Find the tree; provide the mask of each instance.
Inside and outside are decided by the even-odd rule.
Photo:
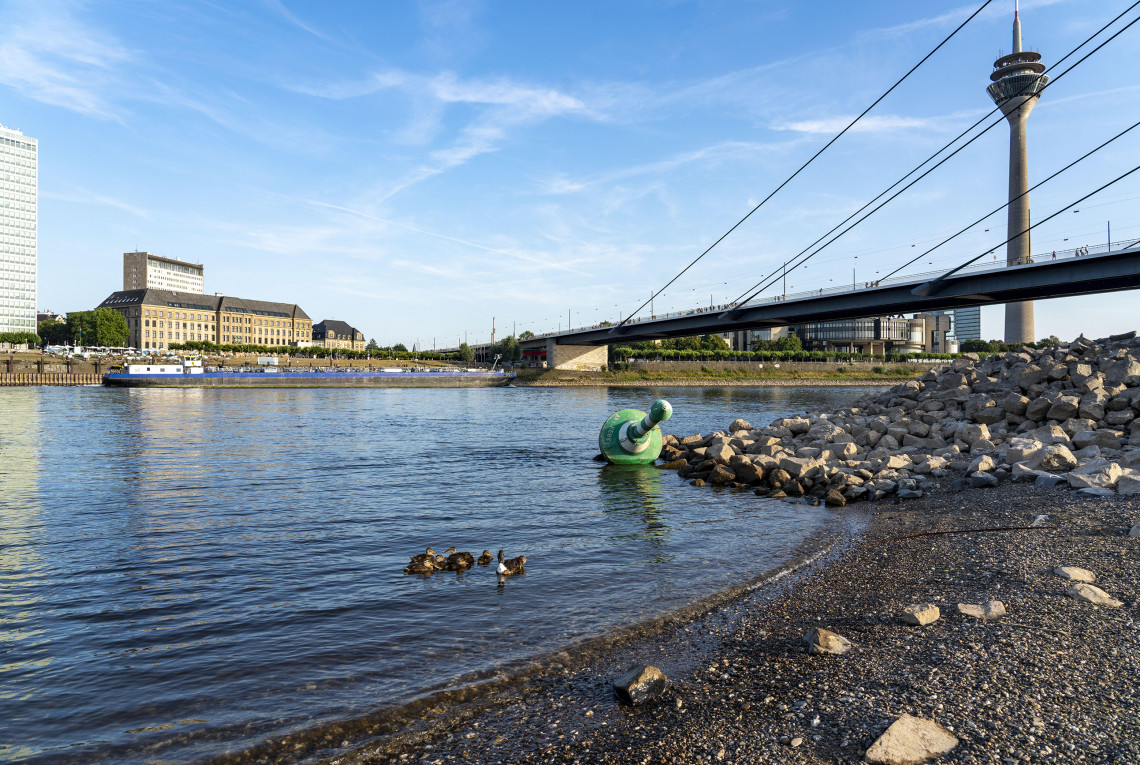
[[[38,334],[46,345],[65,345],[69,343],[70,339],[70,330],[67,324],[50,319],[38,323]]]
[[[521,360],[522,356],[522,350],[517,339],[512,336],[507,336],[500,341],[496,346],[493,353],[501,355],[504,362],[512,362]]]
[[[701,350],[729,350],[729,346],[726,340],[718,334],[707,334],[701,337]]]
[[[797,335],[787,335],[774,342],[774,349],[780,351],[797,352],[802,351],[802,341]]]
[[[475,353],[473,349],[465,342],[460,344],[459,349],[459,355],[461,360],[465,363],[470,363],[474,361]]]
[[[370,351],[376,351],[380,350],[380,349],[375,339],[374,338],[369,340],[368,344],[366,346],[365,350]]]
[[[535,337],[535,335],[532,331],[526,330],[519,334],[519,340],[524,340],[529,339]]]
[[[407,353],[408,351],[407,347],[403,343],[399,343],[392,346],[392,351],[397,352]]]
[[[5,332],[0,334],[0,343],[9,343],[19,345],[26,345],[31,347],[40,345],[41,339],[37,334],[29,332]]]
[[[70,337],[72,344],[81,344],[86,346],[119,347],[125,346],[129,338],[129,329],[125,318],[115,310],[107,308],[99,308],[92,311],[69,312],[67,325],[70,329]]]

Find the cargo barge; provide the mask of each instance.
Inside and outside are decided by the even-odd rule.
[[[509,385],[514,375],[503,371],[386,368],[377,370],[316,371],[267,367],[244,371],[207,371],[197,359],[179,362],[128,364],[124,372],[109,373],[104,378],[103,385],[117,387],[206,388],[457,388],[502,387]]]

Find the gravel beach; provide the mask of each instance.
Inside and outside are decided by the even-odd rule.
[[[979,763],[1057,762],[1140,763],[1140,632],[1137,622],[1140,537],[1129,537],[1130,528],[1140,522],[1140,497],[1088,497],[1068,490],[1007,483],[996,488],[930,492],[919,501],[863,503],[834,511],[851,520],[852,537],[829,556],[689,622],[671,626],[550,672],[466,710],[452,709],[431,724],[332,760],[343,763],[548,763],[816,763],[857,762],[894,720],[905,713],[937,722],[959,739],[957,746],[936,761]],[[614,698],[611,680],[638,663],[659,666],[673,684],[662,698],[639,707],[620,706]],[[1066,594],[1071,582],[1054,574],[1059,566],[1075,566],[1096,573],[1095,585],[1123,603],[1118,608],[1079,602]],[[844,655],[810,655],[802,637],[815,627],[830,629],[854,643]],[[900,619],[905,606],[926,603],[937,605],[942,616],[927,626],[911,626]],[[1007,614],[983,620],[958,613],[958,604],[982,604],[1001,600]],[[747,571],[748,550],[727,550]],[[731,501],[733,489],[718,489],[715,501]],[[997,531],[977,530],[1029,526],[1041,515],[1036,528]]]

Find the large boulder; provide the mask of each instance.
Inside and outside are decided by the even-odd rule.
[[[930,720],[903,714],[881,735],[865,753],[865,762],[883,765],[918,765],[945,754],[954,749],[960,741],[954,735],[940,725]]]
[[[1074,433],[1072,440],[1073,445],[1078,449],[1083,449],[1090,446],[1095,446],[1101,449],[1121,449],[1123,434],[1119,431],[1104,429],[1099,430],[1085,430]]]
[[[1046,413],[1046,419],[1061,421],[1078,416],[1081,399],[1078,396],[1062,395],[1056,399]]]
[[[785,457],[780,459],[779,463],[779,467],[787,473],[790,477],[795,478],[810,477],[820,471],[824,467],[824,462],[817,458]]]
[[[669,682],[667,678],[659,668],[651,665],[638,665],[631,668],[621,676],[612,682],[615,694],[619,700],[628,705],[637,706],[660,697],[668,690]]]
[[[1091,584],[1081,582],[1077,582],[1070,586],[1067,591],[1068,596],[1079,601],[1116,608],[1123,606],[1122,602],[1110,596],[1103,590]]]
[[[1027,463],[1029,468],[1053,473],[1069,471],[1077,467],[1078,462],[1076,458],[1068,448],[1059,444],[1051,444],[1044,447]]]
[[[1124,358],[1119,360],[1100,364],[1100,370],[1104,377],[1107,384],[1122,384],[1132,388],[1140,385],[1140,363],[1130,358]]]
[[[1114,488],[1123,473],[1122,468],[1116,463],[1100,458],[1091,460],[1068,473],[1067,479],[1070,486],[1075,489]]]
[[[850,641],[834,632],[820,628],[812,628],[803,638],[807,644],[809,653],[816,654],[833,654],[840,655],[849,651],[853,645]]]

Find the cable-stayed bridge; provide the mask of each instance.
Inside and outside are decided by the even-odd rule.
[[[608,345],[675,337],[787,326],[797,324],[854,319],[1121,291],[1140,288],[1140,241],[1088,248],[1089,255],[1076,255],[1080,250],[1042,256],[1033,262],[1010,266],[1002,262],[968,266],[948,277],[942,272],[902,276],[869,285],[863,284],[754,299],[743,305],[694,309],[630,321],[620,327],[592,326],[520,340],[523,351],[545,349],[549,367],[564,368],[605,364]]]

